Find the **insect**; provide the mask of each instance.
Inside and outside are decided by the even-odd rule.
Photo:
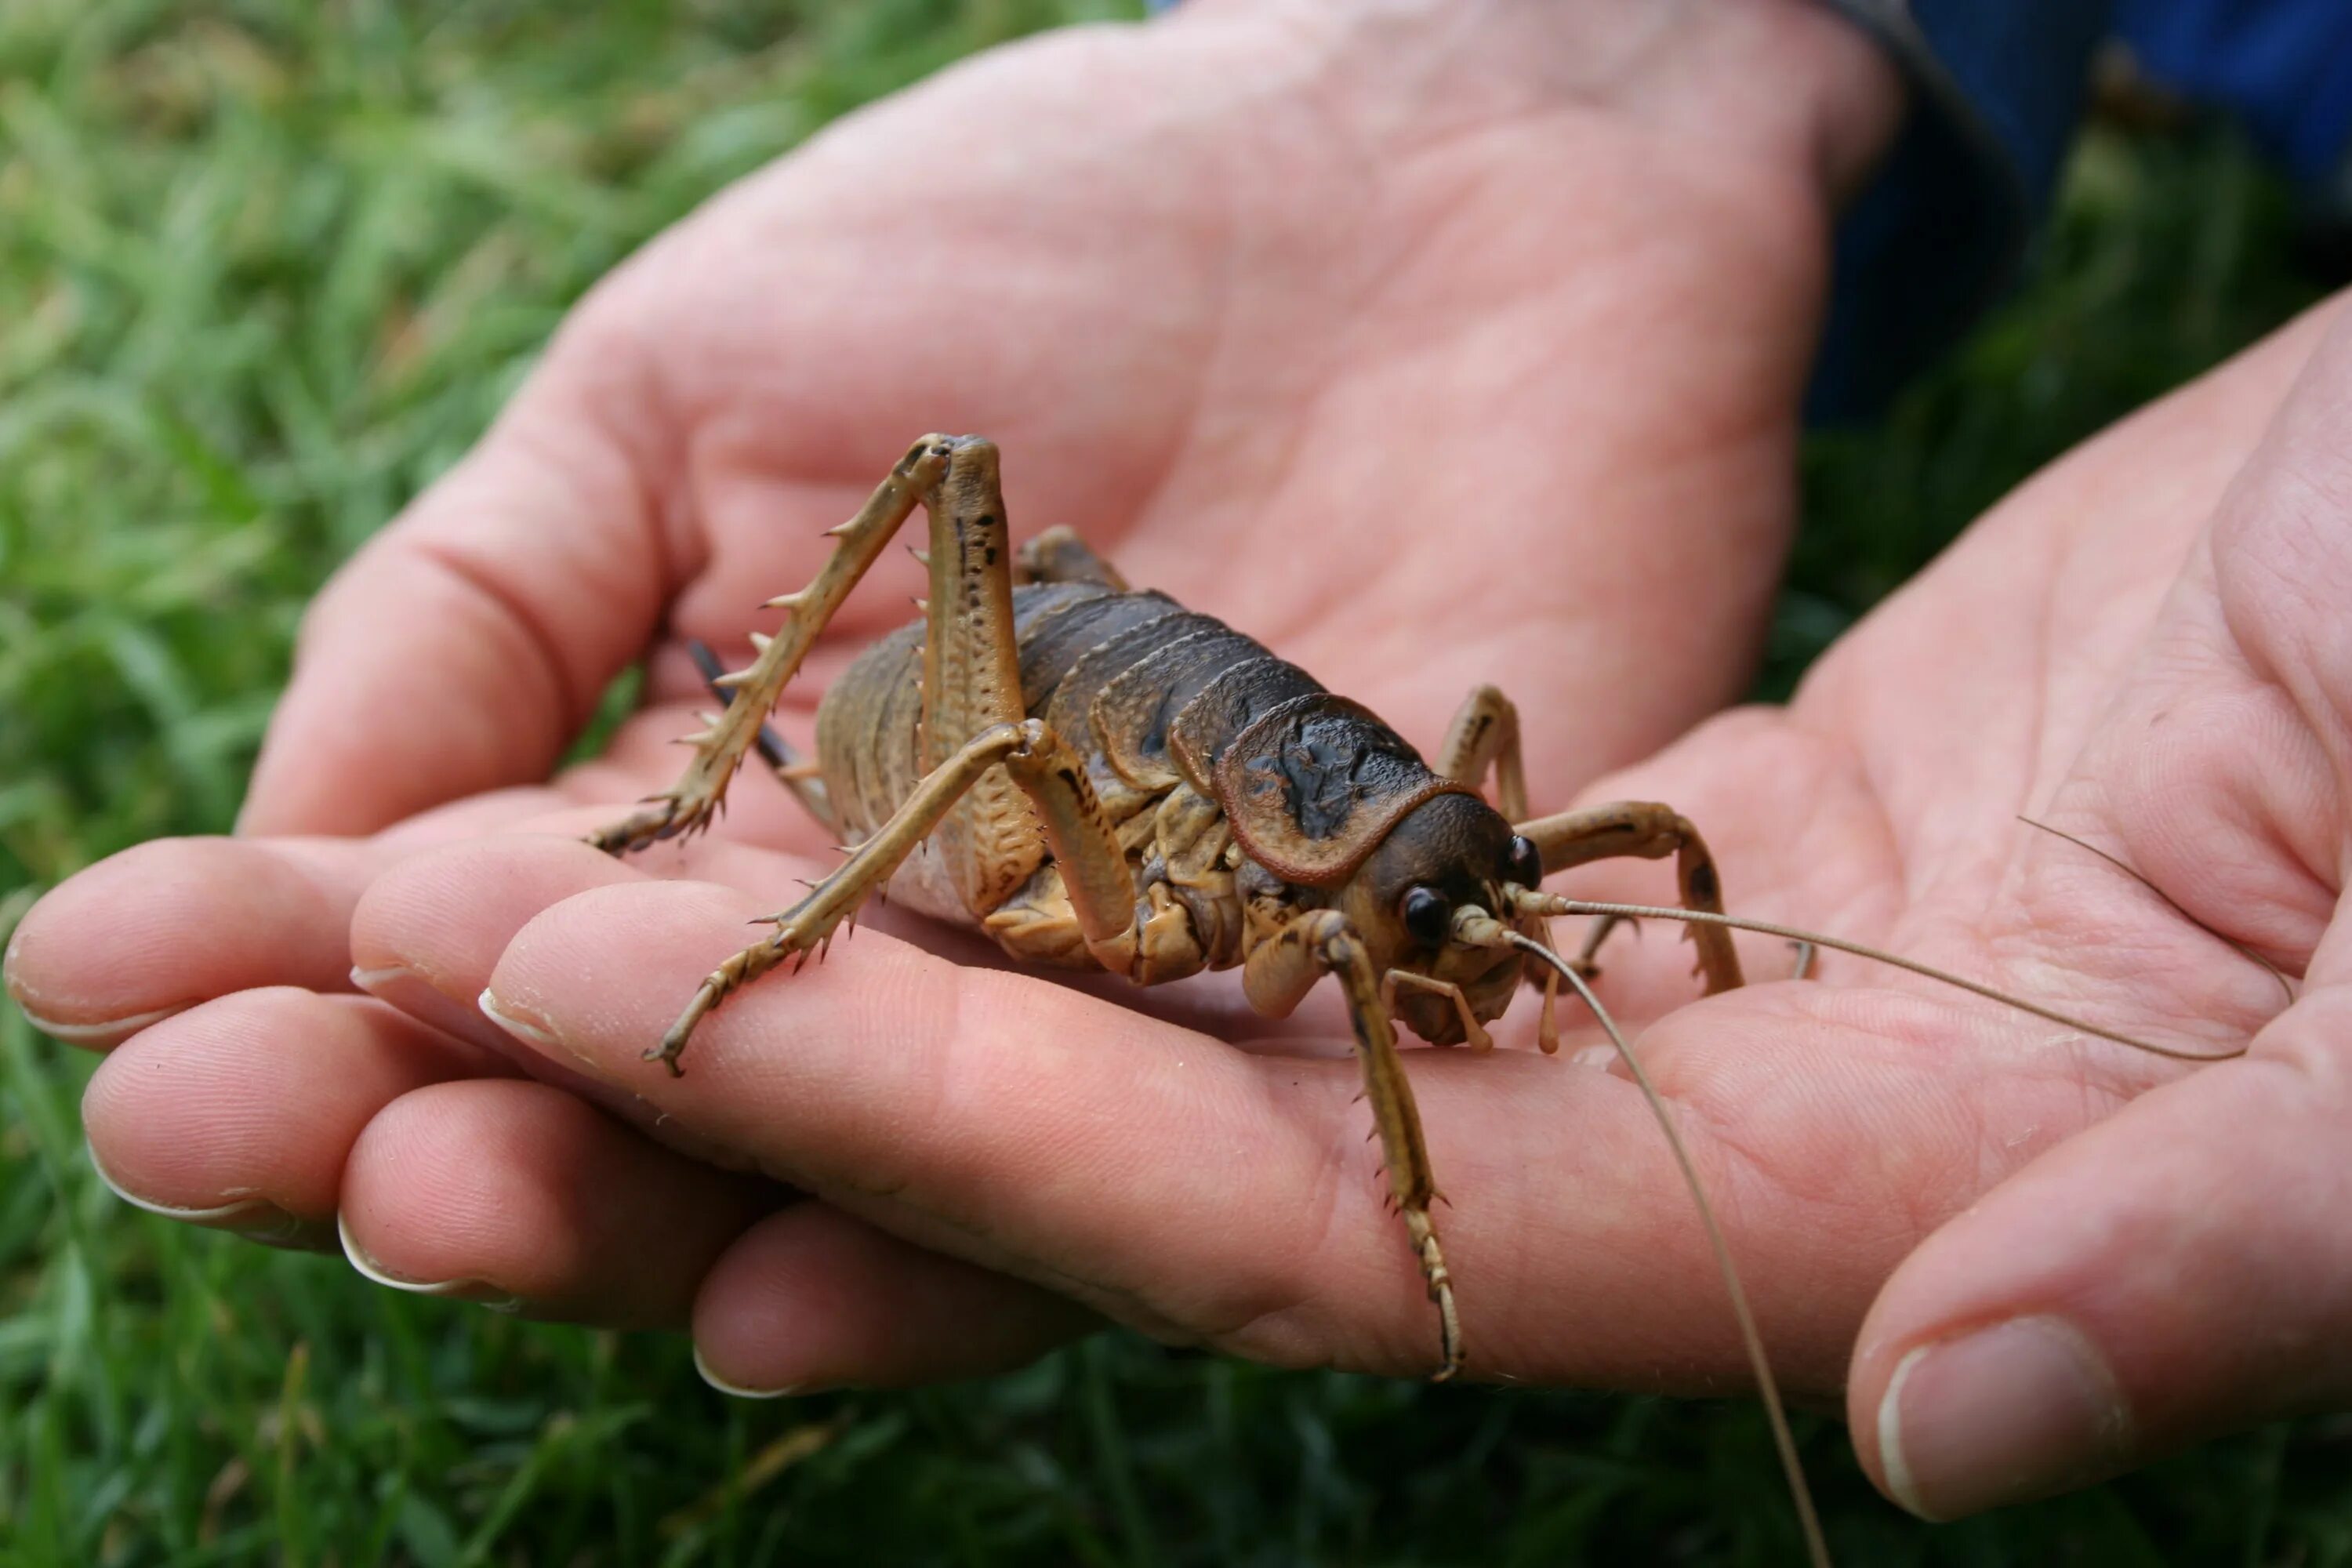
[[[1563,982],[1595,1010],[1650,1100],[1699,1202],[1817,1557],[1824,1559],[1767,1363],[1722,1240],[1669,1118],[1584,981],[1609,919],[1648,914],[1687,921],[1708,994],[1743,984],[1730,928],[1757,929],[1900,964],[2107,1038],[2152,1047],[1859,944],[1727,916],[1715,864],[1696,827],[1668,805],[1633,801],[1531,818],[1513,705],[1494,687],[1477,688],[1461,706],[1433,766],[1381,720],[1223,623],[1129,584],[1066,529],[1011,548],[995,447],[980,437],[929,435],[915,442],[835,537],[835,551],[808,586],[768,602],[789,618],[743,670],[705,670],[728,699],[679,782],[589,840],[615,855],[708,827],[733,775],[755,747],[849,852],[845,862],[772,921],[775,930],[713,970],[649,1058],[677,1072],[697,1024],[736,989],[791,959],[804,963],[877,891],[938,919],[983,931],[1017,961],[1114,972],[1146,985],[1237,966],[1254,1008],[1283,1017],[1327,974],[1343,990],[1390,1189],[1438,1315],[1441,1381],[1465,1364],[1454,1285],[1429,1209],[1437,1191],[1394,1026],[1437,1045],[1490,1046],[1486,1029],[1527,982],[1543,989],[1542,1047],[1557,1048],[1554,1001]],[[921,616],[863,653],[823,697],[814,764],[793,763],[763,721],[833,614],[919,505],[928,510],[929,595]],[[1547,874],[1620,855],[1675,859],[1681,910],[1590,904],[1542,893]],[[1565,913],[1603,916],[1577,961],[1552,950],[1545,922]],[[1479,793],[1491,773],[1499,811]]]
[[[1326,973],[1344,989],[1391,1189],[1440,1318],[1441,1379],[1464,1363],[1453,1285],[1429,1210],[1436,1190],[1394,1024],[1436,1044],[1490,1045],[1484,1026],[1505,1012],[1524,975],[1557,988],[1508,938],[1543,942],[1538,885],[1546,873],[1606,856],[1676,857],[1683,900],[1695,910],[1721,912],[1717,872],[1698,832],[1668,806],[1635,802],[1529,821],[1515,710],[1499,690],[1481,687],[1463,704],[1433,768],[1379,718],[1220,622],[1127,584],[1066,530],[1011,549],[995,447],[978,437],[923,437],[885,477],[809,587],[770,602],[791,616],[748,668],[714,679],[731,697],[679,783],[591,839],[615,854],[707,826],[772,706],[828,618],[918,504],[929,510],[926,615],[868,649],[826,692],[818,714],[817,776],[795,778],[800,796],[852,849],[846,862],[774,921],[775,931],[713,971],[652,1057],[677,1070],[698,1021],[742,984],[822,946],[876,890],[924,913],[985,931],[1019,961],[1108,970],[1147,985],[1238,965],[1251,1005],[1268,1016],[1286,1016]],[[1694,927],[1708,991],[1739,985],[1740,965],[1723,928]],[[1494,771],[1502,811],[1477,793]]]

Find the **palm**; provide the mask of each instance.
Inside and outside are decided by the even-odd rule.
[[[580,312],[501,437],[516,457],[493,475],[466,472],[380,550],[433,546],[543,619],[605,622],[592,655],[516,647],[503,689],[470,713],[433,715],[435,747],[481,753],[446,771],[500,784],[552,756],[598,684],[664,618],[677,635],[740,645],[761,599],[807,580],[836,523],[912,435],[930,428],[984,432],[1003,447],[1017,531],[1070,522],[1133,576],[1262,637],[1419,735],[1432,737],[1475,681],[1546,671],[1533,774],[1556,800],[1602,767],[1641,755],[1735,692],[1752,649],[1788,521],[1795,396],[1809,343],[1818,243],[1771,183],[1735,177],[1718,152],[1631,131],[1610,109],[1497,64],[1508,46],[1472,34],[1425,62],[1431,79],[1374,92],[1402,128],[1333,110],[1334,82],[1366,64],[1310,33],[1277,50],[1255,35],[1277,24],[1240,19],[1192,30],[1077,32],[995,54],[866,113],[716,202],[606,283]],[[352,781],[314,750],[268,758],[255,789],[262,817],[361,826],[446,798],[431,782]],[[902,556],[881,567],[833,628],[834,663],[906,616],[918,574]],[[618,752],[631,792],[669,780],[677,713],[664,712]],[[1485,110],[1433,129],[1413,107],[1477,75]],[[602,557],[550,572],[531,552],[588,530]],[[675,704],[699,696],[675,647],[656,662],[656,694]],[[787,700],[804,713],[824,682],[823,657]],[[486,512],[515,514],[512,541],[483,537]],[[321,709],[354,695],[295,693]]]

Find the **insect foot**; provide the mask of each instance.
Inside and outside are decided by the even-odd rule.
[[[818,900],[814,895],[793,910],[766,918],[779,926],[772,938],[739,952],[706,976],[696,994],[656,1047],[645,1052],[643,1060],[662,1062],[675,1078],[684,1076],[679,1058],[699,1021],[734,991],[797,954],[803,964],[810,951],[823,952],[841,917],[803,921],[801,913]]]
[[[719,797],[706,794],[688,795],[675,791],[647,797],[626,817],[588,835],[585,841],[604,852],[617,856],[673,837],[688,837],[710,826],[719,809]]]

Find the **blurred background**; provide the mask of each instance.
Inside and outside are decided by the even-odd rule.
[[[577,294],[659,226],[847,109],[988,43],[1072,19],[1129,14],[1116,0],[502,0],[494,4],[7,0],[0,7],[0,941],[45,887],[133,841],[228,826],[306,600],[335,563],[473,440]],[[89,1060],[36,1038],[12,1008],[0,1008],[0,1563],[1783,1563],[1799,1550],[1766,1431],[1748,1405],[1454,1388],[1265,1371],[1108,1333],[1011,1378],[947,1389],[742,1404],[705,1389],[682,1342],[543,1326],[365,1286],[340,1259],[271,1251],[131,1212],[93,1177],[75,1112]],[[2025,289],[1877,426],[1808,439],[1806,523],[1760,690],[1780,695],[1821,647],[2009,487],[2076,440],[2251,341],[2317,296],[2339,256],[2229,129],[2110,83]],[[1805,1455],[1842,1561],[1858,1564],[2352,1563],[2352,1416],[2259,1431],[2076,1497],[1946,1527],[1918,1525],[1875,1498],[1832,1422],[1805,1423]]]

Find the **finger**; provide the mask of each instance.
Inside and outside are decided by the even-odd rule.
[[[290,985],[322,992],[349,990],[345,933],[352,905],[391,852],[363,842],[322,839],[257,842],[215,838],[156,840],[118,854],[68,880],[28,910],[9,945],[5,970],[6,988],[37,1027],[67,1043],[103,1049],[164,1017],[212,998],[257,986]]]
[[[741,1396],[762,1397],[843,1385],[902,1386],[989,1374],[1018,1367],[1096,1325],[1099,1320],[1062,1297],[901,1241],[825,1205],[806,1202],[769,1215],[736,1239],[705,1277],[692,1312],[698,1367],[715,1387]]]
[[[1210,1134],[1198,1118],[1160,1116],[1173,1092],[1171,1034],[1190,1047],[1196,1069],[1183,1088],[1231,1105],[1248,1090],[1241,1058],[1129,1013],[1011,975],[959,968],[877,932],[837,942],[828,962],[734,999],[695,1040],[679,1080],[641,1059],[716,957],[744,943],[752,901],[703,885],[640,884],[601,889],[563,900],[520,931],[500,959],[481,1004],[521,1038],[607,1082],[632,1088],[677,1121],[751,1155],[761,1168],[847,1207],[982,1263],[1037,1262],[1065,1247],[1128,1255],[1108,1267],[1113,1275],[1147,1261],[1149,1230],[1189,1230],[1185,1220],[1230,1205],[1202,1165],[1186,1181],[1180,1149]],[[1129,1097],[1129,1136],[1147,1141],[1153,1152],[1113,1182],[1115,1132],[1100,1121],[1113,1081]],[[1031,1182],[1032,1200],[1008,1237],[986,1213]],[[1116,1051],[1084,1068],[1082,1046],[1123,1037],[1159,1048]],[[625,952],[627,985],[599,984],[596,976]],[[1136,1194],[1134,1205],[1093,1201],[1114,1184]],[[776,1122],[767,1118],[797,1098],[803,1109]],[[974,1231],[961,1240],[924,1228]]]
[[[1858,1448],[1884,1491],[1916,1514],[1942,1520],[2089,1483],[2199,1438],[2285,1414],[2352,1402],[2352,1242],[2342,1225],[2352,1186],[2343,1151],[2352,1129],[2352,1089],[2342,1075],[2343,1043],[2352,1037],[2352,987],[2312,992],[2263,1032],[2252,1055],[2150,1093],[2032,1163],[1934,1235],[1895,1274],[1869,1315],[1856,1350],[1848,1401]]]
[[[343,1186],[342,1246],[362,1273],[394,1289],[480,1301],[544,1318],[641,1329],[695,1323],[704,1373],[726,1392],[758,1394],[824,1384],[890,1385],[978,1374],[1024,1363],[1087,1325],[1087,1314],[1039,1290],[904,1245],[840,1214],[806,1201],[770,1214],[780,1194],[772,1184],[722,1173],[661,1150],[559,1090],[510,1081],[447,1084],[404,1097],[373,1120],[352,1151]]]
[[[2333,321],[2265,437],[2264,446],[2214,523],[2213,555],[2220,608],[2253,672],[2277,688],[2315,737],[2315,749],[2339,778],[2352,771],[2352,637],[2341,612],[2352,584],[2352,551],[2343,525],[2343,500],[2352,475],[2345,437],[2352,417],[2345,394],[2352,385],[2352,312],[2338,299],[2325,310]],[[2305,811],[2306,826],[2290,824],[2281,830],[2323,864],[2331,860],[2338,841]]]
[[[379,1003],[351,996],[328,997],[289,987],[248,991],[205,1004],[144,1031],[100,1063],[85,1090],[81,1116],[94,1162],[106,1183],[127,1201],[152,1212],[285,1244],[333,1247],[333,1224],[345,1160],[363,1127],[388,1103],[424,1085],[500,1069],[493,1059]]]
[[[1260,1059],[1106,1003],[1012,974],[961,969],[879,934],[835,942],[829,961],[744,989],[703,1023],[677,1080],[640,1059],[715,961],[743,943],[751,901],[705,886],[635,883],[602,888],[559,903],[519,931],[493,973],[484,1005],[530,1044],[644,1097],[677,1122],[752,1155],[762,1168],[912,1241],[1038,1281],[1163,1338],[1210,1341],[1267,1360],[1426,1373],[1435,1348],[1434,1324],[1401,1227],[1382,1213],[1385,1189],[1345,1037],[1326,1042],[1328,1059]],[[1706,1242],[1659,1133],[1633,1087],[1546,1058],[1416,1052],[1411,1069],[1440,1185],[1455,1199],[1440,1221],[1480,1373],[1706,1385],[1743,1365]],[[1839,1256],[1825,1268],[1818,1249],[1799,1249],[1783,1278],[1749,1280],[1769,1310],[1801,1321],[1818,1287],[1892,1260]],[[1751,1179],[1724,1196],[1736,1244],[1776,1234],[1779,1194]],[[1812,1336],[1802,1364],[1811,1376],[1843,1365],[1846,1317]],[[1766,1017],[1744,1042],[1751,1052],[1784,1021]],[[1729,1180],[1719,1156],[1696,1137],[1710,1175]]]
[[[652,500],[661,489],[661,460],[636,444],[665,422],[643,419],[639,342],[591,309],[561,333],[547,360],[479,447],[339,573],[305,617],[292,681],[272,721],[239,826],[258,833],[364,833],[443,800],[545,777],[562,746],[592,712],[606,683],[642,650],[679,574]]]
[[[457,803],[373,840],[182,838],[152,841],[118,854],[69,879],[40,900],[17,926],[0,970],[8,992],[36,1026],[63,1042],[106,1049],[149,1025],[205,1000],[254,987],[288,984],[326,993],[351,989],[346,931],[355,901],[372,879],[417,846],[508,828],[569,804],[560,794],[541,789],[508,791]]]
[[[751,893],[767,911],[793,902],[810,879],[839,864],[835,851],[816,861],[711,837],[662,845],[622,859],[601,854],[576,839],[601,820],[593,809],[576,809],[531,820],[548,835],[485,837],[406,858],[373,884],[351,918],[350,952],[362,988],[456,1034],[516,1058],[535,1076],[567,1086],[634,1120],[650,1120],[654,1112],[635,1098],[583,1078],[572,1064],[530,1049],[482,1018],[476,1004],[506,942],[535,914],[575,892],[651,876],[715,882]],[[1055,981],[1126,1001],[1190,1027],[1230,1034],[1267,1049],[1285,1048],[1306,1025],[1255,1016],[1225,975],[1143,993],[1111,975],[1064,973]],[[969,964],[1004,968],[1012,963],[996,944],[877,899],[859,911],[857,931],[887,932]],[[1333,1014],[1329,1027],[1345,1030],[1344,1014]]]
[[[531,835],[491,849],[480,841],[467,841],[420,851],[391,868],[363,890],[350,916],[346,946],[350,977],[363,990],[434,1026],[507,1058],[541,1077],[560,1069],[483,1018],[475,1004],[488,980],[494,956],[520,927],[549,903],[582,889],[641,879],[643,873],[577,840]],[[572,1072],[559,1079],[617,1107],[623,1102],[604,1087]],[[482,873],[494,861],[496,875]]]
[[[980,1373],[1023,1363],[1075,1331],[1078,1310],[1045,1293],[892,1240],[818,1205],[800,1205],[764,1222],[724,1257],[721,1282],[697,1314],[715,1334],[714,1380],[733,1393],[824,1383],[892,1384]],[[637,881],[640,874],[584,845],[553,837],[451,845],[411,857],[372,886],[352,920],[352,952],[371,990],[413,1013],[447,1020],[455,1032],[528,1058],[550,1082],[576,1087],[642,1124],[659,1114],[647,1101],[532,1052],[486,1021],[474,1004],[489,979],[491,964],[518,929],[548,903],[587,888]],[[775,857],[698,846],[694,869],[777,880]],[[487,1278],[458,1273],[433,1281],[447,1292],[513,1297],[513,1288],[488,1283],[520,1271],[501,1259]],[[704,1161],[741,1164],[741,1157],[670,1126],[655,1131]],[[362,1247],[362,1256],[387,1279],[397,1271]],[[469,1262],[491,1267],[480,1247]]]
[[[705,841],[623,862],[565,834],[467,840],[410,855],[370,885],[351,915],[348,942],[352,978],[362,990],[433,1026],[498,1054],[538,1079],[574,1093],[691,1156],[722,1166],[740,1166],[741,1153],[696,1136],[691,1129],[663,1122],[658,1109],[627,1088],[592,1078],[572,1063],[530,1048],[482,1015],[478,1004],[500,953],[517,931],[548,906],[587,889],[643,881],[649,870],[789,882],[795,866],[772,856]]]
[[[392,1288],[515,1307],[538,1316],[616,1327],[673,1327],[684,1324],[699,1280],[727,1245],[779,1198],[772,1184],[719,1171],[661,1148],[558,1088],[510,1079],[432,1085],[402,1097],[373,1117],[352,1147],[342,1183],[341,1221],[345,1251],[360,1272]]]

